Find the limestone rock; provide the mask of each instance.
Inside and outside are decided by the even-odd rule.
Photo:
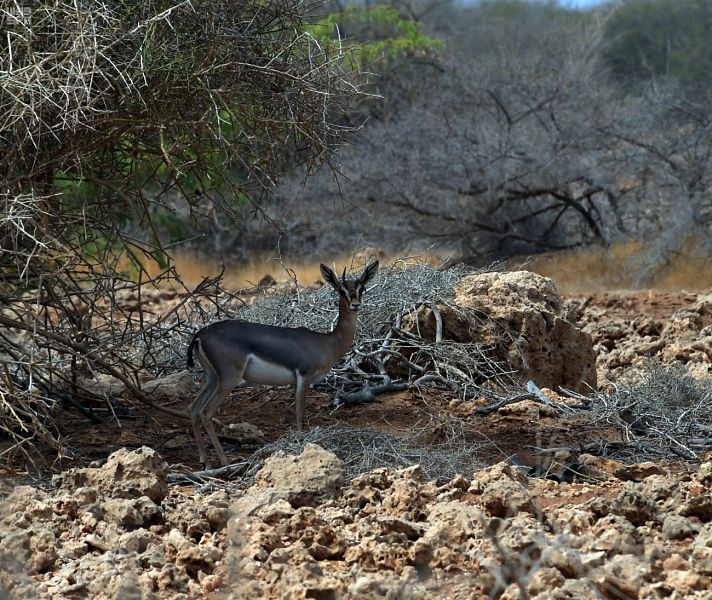
[[[566,578],[579,578],[584,572],[584,567],[579,553],[574,549],[552,544],[544,550],[542,557],[542,561],[544,565],[555,568]]]
[[[534,512],[534,506],[528,488],[529,478],[524,472],[516,467],[505,462],[501,462],[476,473],[467,492],[479,495],[484,506],[491,515],[497,517],[513,516],[522,511]]]
[[[468,491],[472,493],[481,494],[488,484],[503,480],[510,480],[518,483],[526,487],[529,481],[528,475],[520,469],[506,461],[502,461],[485,469],[476,472],[474,476]]]
[[[343,462],[333,454],[314,444],[307,444],[301,455],[296,456],[278,452],[267,459],[264,465],[257,474],[255,488],[271,488],[295,507],[318,504],[324,500],[337,494],[343,484],[345,473]]]
[[[145,446],[133,451],[123,448],[113,453],[103,466],[73,469],[53,477],[53,484],[62,491],[70,492],[82,487],[90,487],[116,498],[138,498],[145,495],[156,503],[161,503],[167,492],[167,479],[168,465],[154,449]]]
[[[608,597],[623,598],[638,598],[643,579],[649,570],[649,565],[630,554],[620,554],[614,556],[598,569],[598,575],[595,580],[601,590],[605,590]]]
[[[228,424],[227,428],[231,436],[241,445],[263,445],[265,442],[265,435],[259,428],[252,424],[245,422],[241,422],[237,423],[232,423]]]
[[[663,537],[668,540],[677,540],[691,537],[700,530],[700,527],[689,519],[682,516],[669,514],[664,518],[662,529]]]
[[[463,278],[454,289],[455,296],[452,305],[438,305],[443,322],[443,337],[454,341],[482,344],[495,348],[498,359],[509,364],[523,381],[533,380],[539,388],[557,389],[561,386],[578,391],[585,391],[596,386],[596,358],[590,334],[579,329],[557,290],[552,280],[527,271],[476,274]],[[430,307],[422,307],[417,314],[417,325],[413,319],[404,319],[405,328],[416,330],[427,339],[435,339],[436,320]]]
[[[657,475],[651,475],[644,480],[641,484],[641,489],[655,501],[675,501],[677,493],[679,490],[679,484],[674,478]]]
[[[466,277],[455,288],[455,304],[492,318],[499,325],[483,327],[479,324],[468,335],[466,341],[501,344],[506,339],[508,343],[506,352],[510,363],[519,373],[523,381],[532,380],[540,387],[557,389],[561,386],[581,392],[596,385],[595,355],[591,336],[578,328],[566,307],[552,280],[527,271],[503,273],[488,273]]]
[[[33,524],[30,528],[12,531],[6,534],[0,533],[0,566],[5,568],[9,565],[15,564],[20,573],[23,569],[20,565],[27,564],[31,572],[40,573],[50,570],[54,565],[58,557],[56,537],[49,526],[42,524]]]
[[[585,505],[598,517],[603,517],[611,515],[616,515],[624,517],[631,523],[635,525],[642,525],[649,521],[657,520],[659,514],[659,510],[654,500],[643,492],[641,484],[627,482],[622,490],[615,499],[594,498]]]
[[[613,476],[614,472],[626,465],[615,460],[584,453],[579,455],[578,460],[578,466],[577,470],[583,476],[593,480],[604,481]]]
[[[635,526],[631,524],[628,520],[620,516],[611,514],[598,520],[592,529],[593,537],[591,545],[592,549],[605,551],[609,553],[624,553],[629,554],[638,552],[640,539]]]
[[[642,525],[649,521],[656,521],[660,512],[654,500],[644,493],[638,484],[634,484],[626,483],[623,489],[616,498],[616,513],[626,517],[629,521],[635,525]]]
[[[712,521],[712,494],[708,488],[705,492],[690,495],[687,499],[678,509],[678,514],[690,517],[694,516],[706,523]]]
[[[161,520],[162,514],[162,509],[146,496],[135,499],[113,498],[101,503],[101,509],[105,519],[109,522],[118,524],[128,528],[134,528],[143,526],[153,521]]]
[[[409,558],[412,563],[418,565],[426,565],[433,562],[440,564],[452,564],[458,561],[454,553],[470,538],[483,536],[485,525],[488,521],[487,517],[477,506],[455,501],[439,503],[433,506],[427,518],[428,526],[424,534],[415,541],[409,552]]]
[[[698,481],[703,485],[710,487],[712,487],[712,461],[708,461],[701,464],[697,472],[695,473],[694,478]]]
[[[482,502],[492,516],[499,517],[510,517],[515,515],[521,511],[534,512],[534,505],[532,499],[526,487],[516,481],[509,479],[490,482],[485,488],[482,495]]]
[[[712,523],[708,523],[699,533],[693,543],[692,550],[692,562],[695,570],[703,575],[712,576]]]
[[[261,509],[265,507],[269,507],[280,501],[286,501],[287,495],[286,489],[264,488],[262,489],[256,489],[252,490],[234,502],[230,507],[232,514],[239,518],[249,517],[254,515]]]
[[[199,571],[211,573],[215,567],[215,563],[222,558],[223,551],[212,542],[212,539],[208,539],[205,543],[197,544],[186,538],[176,529],[172,529],[167,536],[165,543],[168,549],[169,558],[173,559],[177,565],[184,567],[189,574],[195,574]]]
[[[551,594],[565,582],[565,578],[558,569],[550,567],[542,567],[535,572],[527,585],[527,591],[530,597],[536,597],[540,594],[548,598],[552,597]]]
[[[710,588],[710,583],[709,579],[695,572],[686,570],[674,570],[667,572],[666,581],[667,585],[674,590],[679,592],[685,595],[679,597],[694,597],[691,593],[697,591],[704,591],[708,592]]]
[[[652,475],[664,475],[667,473],[665,469],[659,465],[651,462],[644,462],[642,463],[627,465],[622,465],[619,467],[614,469],[613,474],[616,477],[624,481],[641,481]]]

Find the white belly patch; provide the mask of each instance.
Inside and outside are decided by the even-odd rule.
[[[254,383],[270,385],[296,385],[296,380],[294,371],[282,366],[262,359],[251,353],[247,358],[247,363],[243,378]]]

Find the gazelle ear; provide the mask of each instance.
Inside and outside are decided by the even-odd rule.
[[[331,285],[334,289],[338,291],[340,287],[340,284],[338,278],[334,272],[330,268],[323,264],[320,264],[320,270],[324,281]]]
[[[376,274],[379,268],[379,262],[380,261],[376,260],[367,267],[361,276],[360,279],[361,284],[365,286],[367,282],[373,278]]]

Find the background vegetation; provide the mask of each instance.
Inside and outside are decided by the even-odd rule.
[[[438,41],[426,63],[417,64],[417,80],[412,79],[412,56],[390,63],[387,88],[410,91],[388,100],[386,115],[374,111],[351,145],[342,151],[340,165],[344,178],[337,183],[329,173],[310,179],[305,190],[299,177],[277,188],[264,206],[282,229],[282,249],[292,253],[348,251],[360,232],[367,244],[398,249],[435,242],[474,262],[624,240],[640,240],[645,248],[635,264],[642,284],[686,243],[706,245],[710,223],[710,65],[705,23],[712,11],[712,2],[636,1],[604,3],[583,12],[556,3],[500,0],[466,4],[446,2],[401,2],[391,4],[405,17],[415,20],[423,34]],[[269,248],[277,236],[255,225],[253,231]]]

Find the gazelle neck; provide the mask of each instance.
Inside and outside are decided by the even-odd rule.
[[[342,296],[339,299],[339,316],[336,325],[331,334],[337,345],[339,352],[343,350],[342,354],[346,352],[350,347],[353,341],[355,333],[358,311],[349,309],[349,301]]]

